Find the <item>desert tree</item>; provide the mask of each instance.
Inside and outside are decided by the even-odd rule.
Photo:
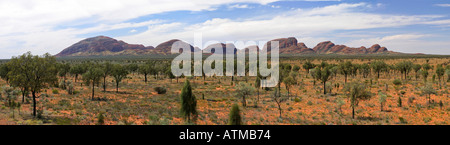
[[[42,56],[32,55],[30,51],[18,57],[14,57],[10,60],[11,70],[8,74],[9,78],[13,81],[20,81],[25,80],[29,82],[25,83],[18,84],[20,85],[25,85],[32,94],[33,102],[33,116],[37,117],[36,116],[36,103],[37,94],[41,92],[45,87],[46,89],[49,85],[59,79],[57,77],[58,70],[57,72],[56,62],[57,64],[55,57],[47,53]],[[25,87],[21,86],[19,87]]]
[[[133,63],[126,65],[126,69],[131,73],[134,73],[138,71],[139,67],[136,63]]]
[[[70,68],[69,73],[70,71],[70,74],[74,75],[74,81],[76,84],[79,75],[82,75],[84,73],[84,69],[82,64],[75,64],[74,66]]]
[[[380,104],[380,108],[382,112],[384,110],[384,106],[386,102],[387,95],[383,94],[385,93],[380,92],[378,93],[379,99],[378,100]]]
[[[432,84],[428,83],[423,87],[422,86],[421,91],[423,95],[425,95],[428,100],[428,104],[432,103],[431,102],[431,95],[434,94],[436,95],[437,93],[438,92],[434,89]]]
[[[352,73],[353,65],[350,61],[345,61],[347,62],[343,62],[338,65],[339,66],[339,70],[342,75],[344,75],[345,81],[346,84],[347,82],[348,75]]]
[[[290,96],[290,90],[291,86],[295,85],[296,83],[295,79],[291,76],[286,77],[284,80],[283,80],[287,91],[288,99]]]
[[[281,103],[287,99],[283,98],[279,92],[279,89],[275,89],[273,96],[274,101],[276,102],[278,107],[279,113],[279,117],[282,118],[282,112]]]
[[[259,91],[261,88],[261,80],[259,76],[257,76],[255,82],[255,88],[257,91],[257,100],[258,102],[260,97],[258,96],[260,95]]]
[[[304,63],[302,67],[303,67],[303,70],[304,68],[306,72],[308,73],[311,71],[309,70],[315,67],[314,63],[313,65],[310,61],[308,61]]]
[[[309,74],[313,79],[313,83],[314,87],[316,84],[316,80],[320,79],[317,77],[318,70],[319,71],[321,70],[318,68],[314,68],[309,70]]]
[[[408,75],[412,68],[413,64],[411,61],[402,61],[398,63],[397,62],[396,67],[400,72],[402,76],[401,78],[403,78],[403,75],[405,80],[407,79],[407,75]]]
[[[102,63],[101,68],[103,71],[102,75],[103,79],[103,91],[106,92],[107,83],[106,82],[106,78],[111,75],[111,73],[113,65],[111,63],[107,62],[103,64]]]
[[[292,70],[292,71],[297,72],[301,69],[300,66],[296,65],[295,64]]]
[[[28,78],[24,75],[27,75],[23,73],[18,74],[14,74],[17,72],[11,72],[10,68],[8,68],[9,72],[7,72],[7,74],[6,78],[15,78],[13,79],[9,79],[9,85],[15,88],[19,88],[22,95],[22,103],[26,102],[25,101],[25,96],[29,94],[29,89],[30,87],[28,82]],[[31,63],[27,61],[31,61],[29,60],[23,59],[17,60],[19,59],[12,59],[11,61],[6,64],[3,65],[8,66],[18,66],[22,64],[27,66],[28,68]],[[16,69],[24,69],[22,68],[13,68]]]
[[[100,82],[101,78],[102,77],[104,73],[102,69],[98,67],[92,67],[88,69],[88,71],[83,74],[83,80],[86,85],[87,86],[92,85],[92,95],[91,99],[94,100],[94,96],[95,84],[99,82]]]
[[[6,105],[10,108],[11,111],[12,109],[13,114],[13,118],[15,118],[14,111],[15,113],[14,109],[19,106],[20,103],[16,103],[16,98],[18,93],[17,92],[14,88],[6,86],[5,86],[1,89],[3,89],[3,93],[6,95],[7,103]]]
[[[377,73],[377,78],[380,78],[380,73],[385,70],[387,69],[387,64],[383,61],[373,61],[375,62],[371,63],[371,68],[372,66],[373,71]]]
[[[7,63],[3,64],[1,64],[0,67],[0,78],[1,78],[7,82],[8,83],[9,83],[8,74],[10,70],[9,64]]]
[[[430,64],[426,63],[422,65],[422,68],[427,71],[432,69],[432,66]]]
[[[147,62],[146,63],[139,66],[138,72],[144,75],[144,82],[147,83],[148,79],[147,80],[147,75],[153,72],[153,62],[149,62],[151,61]]]
[[[251,87],[249,84],[241,82],[240,84],[239,82],[239,84],[235,86],[235,90],[236,94],[234,94],[238,97],[242,97],[242,101],[243,107],[246,107],[247,105],[246,101],[246,97],[252,95],[254,93],[255,89],[256,88]]]
[[[197,101],[196,98],[192,92],[192,88],[187,78],[182,89],[180,97],[181,103],[181,109],[180,111],[182,116],[190,123],[192,118],[193,118],[197,115],[197,111],[196,109],[197,105]]]
[[[171,81],[172,84],[172,80],[176,78],[176,76],[172,73],[171,68],[172,67],[168,66],[167,65],[165,73]]]
[[[421,69],[419,72],[422,76],[424,80],[424,82],[427,82],[427,79],[429,74],[427,70],[425,69]]]
[[[61,63],[63,64],[59,64],[59,69],[58,73],[59,77],[62,77],[63,81],[62,88],[65,89],[66,89],[66,83],[67,77],[66,77],[69,72],[71,67],[69,63]]]
[[[438,78],[439,84],[441,87],[441,79],[444,75],[445,74],[445,70],[443,66],[442,65],[438,65],[436,69],[436,74]]]
[[[239,106],[236,104],[234,104],[231,109],[229,114],[229,118],[228,125],[241,125],[242,123],[242,118],[241,118]]]
[[[359,64],[353,64],[351,68],[351,73],[350,74],[355,77],[358,75],[358,72],[360,69],[361,68]]]
[[[325,95],[327,93],[326,88],[326,84],[328,80],[330,80],[333,75],[331,69],[331,67],[329,66],[322,68],[315,68],[318,70],[315,70],[313,75],[315,79],[320,80],[323,84],[323,91]]]
[[[446,73],[447,76],[447,82],[450,82],[450,69],[446,69],[445,75]]]
[[[365,84],[356,81],[349,84],[344,87],[344,91],[347,97],[350,99],[352,111],[352,117],[354,120],[355,116],[355,109],[359,104],[360,101],[367,100],[371,98],[371,95],[369,91],[367,91]]]
[[[116,64],[112,66],[111,75],[111,77],[112,75],[116,84],[116,91],[118,94],[119,90],[118,92],[119,87],[119,83],[124,79],[126,78],[129,73],[128,70],[126,70],[123,66],[119,64]]]
[[[371,71],[371,68],[369,64],[365,63],[365,64],[360,65],[360,71],[363,77],[363,78],[367,78],[369,75]]]
[[[420,74],[419,72],[422,67],[420,64],[413,64],[412,68],[415,74],[415,79],[417,80],[419,78]]]

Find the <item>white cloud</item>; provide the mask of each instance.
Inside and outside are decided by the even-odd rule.
[[[124,36],[117,38],[130,43],[142,44],[155,46],[170,39],[180,39],[193,42],[194,33],[199,32],[203,33],[204,41],[215,40],[224,42],[230,40],[235,41],[239,40],[246,41],[252,40],[257,41],[266,41],[276,38],[292,36],[299,38],[299,41],[305,42],[309,46],[315,46],[319,41],[329,40],[333,31],[340,30],[363,30],[375,28],[386,28],[420,24],[444,26],[450,26],[449,20],[435,20],[443,16],[435,15],[396,15],[367,13],[362,10],[383,6],[378,4],[374,6],[368,3],[344,4],[333,5],[309,9],[297,9],[275,14],[254,17],[250,19],[241,19],[237,20],[216,18],[200,23],[191,25],[178,22],[168,23],[162,20],[152,20],[136,23],[127,22],[125,21],[147,15],[179,10],[194,11],[203,11],[212,10],[222,5],[229,5],[242,8],[249,7],[248,3],[253,3],[277,7],[269,4],[277,0],[233,0],[229,1],[217,0],[134,0],[130,1],[114,0],[41,0],[37,1],[1,0],[0,6],[0,48],[4,53],[0,54],[0,58],[9,58],[13,55],[18,55],[30,50],[35,54],[41,54],[48,52],[54,55],[64,48],[84,38],[78,38],[77,35],[120,29],[130,28],[131,32],[138,27],[148,27],[148,31],[130,33],[130,36]],[[96,24],[96,25],[84,28],[72,27],[85,24],[89,25]],[[63,25],[67,28],[59,28]]]
[[[450,7],[450,4],[435,4],[435,6],[444,7]]]
[[[194,25],[189,25],[180,23],[166,24],[149,27],[148,31],[135,35],[119,37],[126,41],[132,41],[144,43],[147,45],[156,45],[167,40],[176,38],[184,40],[192,43],[194,34],[200,32],[203,34],[204,42],[211,40],[215,40],[223,42],[231,40],[254,41],[266,41],[276,38],[292,36],[300,38],[300,41],[304,37],[308,38],[310,42],[315,42],[315,44],[311,43],[307,43],[308,46],[314,46],[320,41],[324,41],[328,39],[316,40],[312,40],[312,38],[322,38],[333,33],[332,32],[338,30],[363,30],[375,28],[383,28],[398,27],[417,24],[421,24],[442,16],[426,15],[411,15],[413,16],[399,15],[373,14],[369,13],[358,12],[359,9],[371,7],[365,3],[358,3],[356,4],[342,4],[310,9],[302,9],[290,11],[270,18],[260,19],[255,19],[237,20],[216,18]]]
[[[233,9],[236,8],[244,9],[247,8],[253,8],[251,7],[250,6],[246,4],[243,5],[237,4],[234,5],[232,5],[227,8]]]
[[[270,6],[273,8],[280,8],[280,6],[272,5]]]
[[[147,15],[165,12],[184,10],[189,11],[200,11],[211,10],[221,5],[237,3],[253,3],[265,5],[278,0],[232,0],[228,1],[218,0],[132,0],[125,1],[121,0],[21,0],[0,0],[0,50],[7,53],[0,54],[0,58],[8,58],[13,55],[18,55],[28,51],[38,54],[42,54],[47,51],[53,54],[83,38],[77,38],[77,35],[95,32],[101,32],[111,30],[153,25],[162,22],[157,20],[153,20],[139,23],[123,23],[125,21]],[[83,25],[91,25],[96,24],[95,26],[86,28],[77,28],[72,26]],[[67,28],[60,28],[62,26]]]
[[[435,40],[427,41],[422,38],[431,38],[437,36],[426,34],[398,34],[396,35],[391,35],[383,37],[368,38],[349,41],[349,42],[345,43],[353,47],[366,46],[370,46],[374,44],[380,44],[386,47],[390,50],[399,52],[410,53],[416,53],[437,54],[443,54],[443,52],[448,52],[448,46],[450,46],[450,42],[446,41],[439,41]]]

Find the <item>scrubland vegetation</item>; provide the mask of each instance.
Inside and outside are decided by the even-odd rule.
[[[276,88],[260,88],[261,77],[205,77],[175,77],[170,70],[171,59],[96,59],[92,60],[80,59],[58,60],[49,55],[37,56],[28,53],[3,62],[0,66],[1,87],[0,108],[0,124],[47,124],[132,125],[169,125],[190,124],[211,125],[242,125],[310,124],[314,125],[389,124],[450,124],[450,96],[449,92],[450,78],[450,57],[445,57],[360,57],[350,58],[328,57],[288,57],[280,59],[280,82]]]

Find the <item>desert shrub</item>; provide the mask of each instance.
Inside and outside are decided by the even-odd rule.
[[[39,119],[43,119],[43,115],[44,111],[43,109],[39,109],[35,111],[37,111],[37,116],[35,116]]]
[[[60,106],[67,107],[71,107],[71,104],[69,100],[63,99],[59,101],[58,104]]]
[[[295,98],[294,101],[297,102],[301,102],[302,100],[302,98],[300,96],[299,98]]]
[[[397,100],[398,106],[398,107],[402,107],[402,101],[401,97],[398,97],[398,102]]]
[[[108,98],[104,97],[95,97],[97,98],[93,98],[92,101],[108,101]]]
[[[162,87],[155,87],[154,90],[159,94],[165,94],[167,92],[166,88]]]
[[[97,117],[97,125],[104,125],[104,117],[103,113],[99,113],[99,115]]]
[[[308,100],[307,105],[313,105],[313,104],[310,100],[309,102]]]
[[[59,86],[58,87],[62,89],[66,89],[66,87],[67,87],[65,82],[63,80],[59,82]]]
[[[414,103],[414,100],[417,99],[413,96],[411,97],[409,97],[408,100],[408,104],[410,104]]]
[[[403,117],[399,117],[400,123],[405,124],[407,124],[406,118],[405,120]]]
[[[400,94],[404,95],[406,92],[405,91],[401,91]]]
[[[57,89],[53,89],[52,92],[54,94],[59,94],[59,91]]]
[[[228,124],[231,125],[241,125],[242,123],[242,119],[241,119],[239,106],[236,104],[235,103],[232,107],[232,108],[229,115],[229,120]]]
[[[398,86],[401,85],[402,85],[402,83],[399,79],[395,79],[393,82],[393,84]]]

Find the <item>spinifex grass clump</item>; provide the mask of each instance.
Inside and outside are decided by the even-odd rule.
[[[241,118],[239,106],[236,104],[234,104],[231,109],[229,116],[229,119],[228,124],[231,125],[240,125],[242,124],[242,120]]]

